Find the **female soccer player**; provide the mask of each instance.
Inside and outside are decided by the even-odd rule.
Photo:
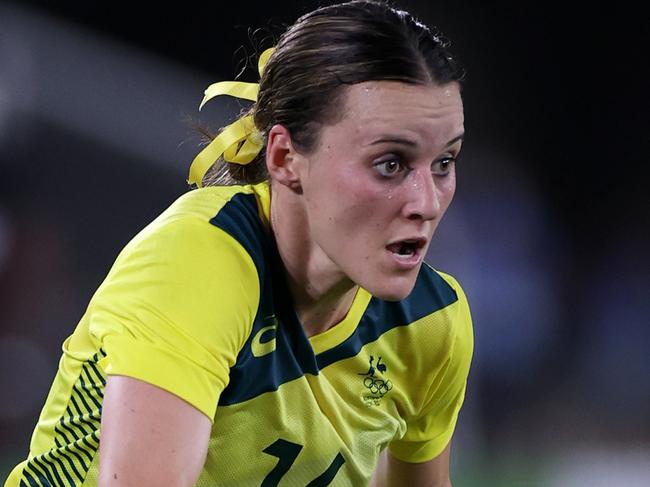
[[[422,263],[430,241],[455,192],[455,165],[463,135],[463,110],[460,92],[461,71],[444,41],[408,14],[378,2],[356,1],[320,8],[300,18],[260,60],[262,75],[259,85],[231,82],[208,87],[204,102],[218,94],[231,94],[255,100],[251,112],[224,129],[193,161],[189,180],[198,187],[183,195],[125,246],[71,336],[65,340],[59,369],[32,438],[29,457],[12,471],[6,486],[202,486],[449,485],[450,442],[464,395],[473,347],[470,313],[463,291],[453,278]]]

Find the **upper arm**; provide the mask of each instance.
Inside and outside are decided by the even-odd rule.
[[[450,442],[439,455],[430,460],[419,463],[413,463],[402,461],[391,455],[389,449],[384,449],[380,457],[375,473],[372,485],[375,487],[386,487],[406,485],[417,487],[451,487],[449,474],[450,452]]]
[[[200,475],[205,459],[212,423],[219,398],[229,379],[229,371],[251,328],[259,297],[259,280],[252,259],[234,238],[208,222],[192,217],[161,220],[144,230],[127,245],[91,301],[87,313],[89,335],[103,353],[97,365],[108,377],[102,407],[100,445],[100,485],[192,485]]]
[[[205,459],[212,424],[210,418],[174,394],[137,379],[123,376],[108,376],[102,410],[101,429],[99,486],[151,486],[166,485],[193,486],[201,472]]]
[[[184,399],[209,417],[214,416],[220,393],[227,385],[230,367],[235,363],[237,355],[251,329],[259,294],[257,271],[249,255],[232,237],[207,222],[186,219],[166,223],[144,233],[127,246],[92,299],[88,311],[89,333],[101,347],[106,356],[98,363],[106,374],[132,377],[156,386]]]
[[[100,485],[140,486],[155,485],[193,485],[200,474],[205,460],[212,422],[219,398],[228,381],[228,373],[251,326],[259,291],[256,271],[250,258],[233,238],[206,222],[186,219],[168,222],[143,233],[127,246],[94,296],[88,309],[89,333],[99,344],[105,355],[98,364],[108,378],[102,406],[100,445]]]

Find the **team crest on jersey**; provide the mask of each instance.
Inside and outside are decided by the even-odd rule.
[[[357,374],[364,376],[363,380],[363,384],[366,389],[362,395],[362,400],[367,407],[376,406],[380,404],[381,400],[393,387],[392,382],[385,377],[387,370],[386,364],[382,362],[382,356],[378,357],[375,364],[375,357],[371,355],[369,361],[369,367],[367,372]]]

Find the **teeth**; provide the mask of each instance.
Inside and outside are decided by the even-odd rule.
[[[420,246],[418,240],[410,239],[412,240],[406,240],[387,246],[388,250],[389,250],[398,257],[406,259],[416,255]]]

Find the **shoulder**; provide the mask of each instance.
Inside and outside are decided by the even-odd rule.
[[[452,320],[458,310],[467,306],[467,299],[461,285],[453,276],[435,269],[425,262],[421,268],[412,291],[405,299],[395,304],[414,319],[417,319],[434,314],[443,316]]]
[[[228,212],[244,217],[247,211],[256,214],[261,221],[265,220],[262,208],[266,205],[266,200],[270,197],[267,184],[252,185],[214,186],[200,188],[188,191],[175,200],[167,210],[160,215],[161,219],[177,217],[194,217],[208,222],[223,212]]]
[[[450,304],[445,317],[445,327],[448,331],[449,343],[449,352],[453,360],[465,364],[469,366],[473,352],[474,343],[472,318],[468,301],[465,293],[462,287],[456,278],[449,274],[434,269],[428,266],[431,271],[438,275],[453,291],[457,297],[456,301]]]
[[[119,335],[147,336],[149,342],[157,341],[149,335],[165,336],[165,343],[185,343],[188,338],[209,348],[211,355],[219,356],[218,346],[208,345],[230,340],[227,350],[235,350],[242,343],[254,319],[260,297],[260,280],[253,257],[232,233],[213,223],[238,195],[250,195],[250,187],[214,187],[190,191],[180,197],[135,236],[121,251],[104,280],[92,297],[89,307],[93,334],[100,339],[110,334]],[[248,226],[242,217],[232,216],[232,228]]]
[[[233,226],[242,225],[246,217],[255,215],[258,209],[255,194],[252,185],[241,186],[206,187],[192,190],[185,193],[179,197],[141,232],[145,236],[170,227],[197,224],[203,224],[203,229],[220,226],[214,223],[227,212],[234,221]]]
[[[464,298],[464,294],[460,285],[456,279],[450,275],[435,269],[425,262],[422,266],[413,290],[409,298],[413,301],[425,300],[435,298],[443,304],[448,305],[454,303],[459,299]]]
[[[430,266],[426,265],[430,270],[433,273],[446,284],[456,297],[456,301],[453,303],[456,317],[465,321],[470,320],[468,299],[463,288],[457,279],[453,276],[444,272],[434,269]]]
[[[413,290],[407,298],[398,303],[403,313],[409,317],[409,322],[420,325],[413,328],[413,332],[418,334],[419,338],[433,346],[439,354],[446,355],[456,346],[459,339],[463,346],[471,349],[473,345],[472,332],[472,321],[468,302],[464,290],[456,278],[449,274],[437,270],[425,263],[422,267]]]
[[[428,279],[437,283],[439,288],[448,290],[447,292],[454,294],[460,305],[467,305],[467,298],[464,290],[457,278],[445,272],[436,269],[426,263],[423,266],[421,274],[419,278]]]
[[[229,296],[232,289],[246,290],[241,295],[254,306],[259,296],[259,278],[252,245],[244,245],[240,233],[251,235],[251,228],[262,226],[260,218],[255,215],[256,195],[251,186],[233,186],[229,187],[210,187],[189,191],[181,196],[130,240],[119,254],[94,298],[101,296],[119,299],[126,295],[149,293],[149,298],[167,306],[163,301],[181,293],[185,299],[173,301],[188,303],[196,301],[207,302],[223,302],[223,296]]]
[[[453,327],[455,332],[458,332],[461,327],[471,327],[471,318],[468,300],[465,291],[457,279],[450,274],[440,271],[425,263],[423,266],[423,274],[427,278],[437,283],[438,292],[442,294],[446,293],[450,296],[449,301],[449,318],[452,322]]]
[[[116,264],[135,259],[158,260],[177,263],[181,258],[186,265],[194,264],[208,268],[218,265],[228,258],[250,259],[250,242],[260,230],[263,220],[259,214],[256,195],[253,186],[206,187],[189,191],[178,198],[157,217],[136,234],[128,243],[117,258]],[[248,241],[242,238],[241,234],[248,235]]]

